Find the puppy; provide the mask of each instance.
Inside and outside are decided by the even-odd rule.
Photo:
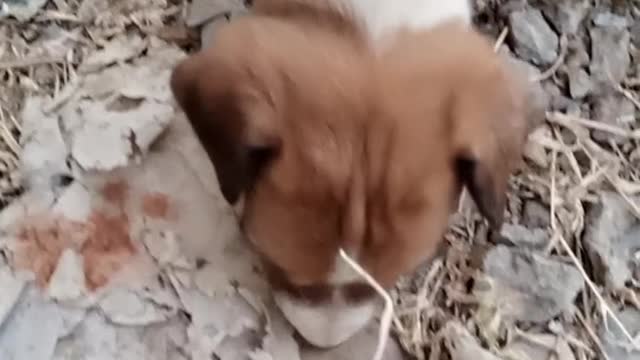
[[[523,135],[522,95],[518,82],[513,79],[485,39],[459,21],[444,21],[424,32],[407,29],[394,33],[394,40],[382,49],[371,49],[367,30],[341,12],[326,8],[324,14],[311,9],[315,22],[266,14],[241,18],[221,28],[216,36],[216,46],[190,57],[177,66],[171,78],[171,88],[215,167],[223,196],[231,204],[244,203],[240,216],[241,227],[263,260],[276,300],[286,317],[307,340],[317,346],[335,346],[348,338],[368,322],[375,311],[375,293],[338,257],[339,248],[343,248],[383,285],[390,288],[399,277],[433,255],[442,240],[449,214],[455,207],[462,186],[467,186],[478,206],[494,227],[501,226],[507,180],[519,157]]]

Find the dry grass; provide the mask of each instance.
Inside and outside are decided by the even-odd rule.
[[[134,0],[122,2],[114,2],[108,10],[101,11],[95,16],[79,13],[83,1],[71,0],[55,0],[48,3],[36,16],[26,23],[7,18],[0,21],[0,106],[0,209],[22,192],[18,170],[21,150],[20,137],[21,133],[20,118],[20,110],[25,99],[32,94],[44,95],[54,98],[59,97],[61,89],[78,78],[76,71],[78,66],[87,55],[102,47],[113,37],[123,33],[158,34],[175,25],[178,18],[186,3],[180,0]],[[88,0],[84,2],[101,5],[111,3],[103,0]]]

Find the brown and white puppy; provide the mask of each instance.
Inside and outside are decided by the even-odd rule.
[[[262,257],[278,303],[287,318],[308,341],[321,347],[342,343],[371,319],[375,303],[374,291],[339,259],[338,250],[342,247],[384,286],[391,287],[397,278],[433,255],[442,240],[449,214],[455,208],[461,188],[466,185],[479,207],[495,228],[501,226],[507,180],[518,159],[524,138],[523,97],[519,86],[487,41],[459,21],[443,22],[426,31],[400,31],[384,50],[372,51],[366,30],[340,12],[312,13],[314,21],[295,21],[302,18],[259,15],[241,18],[220,29],[213,47],[190,57],[176,67],[170,85],[215,167],[222,192],[229,204],[244,203],[240,219],[243,230]]]

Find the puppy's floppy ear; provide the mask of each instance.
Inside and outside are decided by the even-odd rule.
[[[275,118],[272,104],[267,94],[251,86],[252,77],[244,76],[239,66],[209,53],[202,52],[191,56],[177,65],[172,74],[170,87],[179,105],[185,113],[195,132],[215,168],[222,194],[230,204],[235,204],[245,190],[251,187],[258,173],[278,146],[279,140],[275,130]]]
[[[454,101],[453,111],[454,137],[453,143],[458,176],[471,195],[479,210],[489,222],[492,229],[498,231],[503,223],[509,177],[519,164],[526,135],[525,100],[521,78],[503,69],[498,69],[491,78],[496,82],[471,85],[464,94],[460,94]]]

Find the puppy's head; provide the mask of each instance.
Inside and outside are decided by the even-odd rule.
[[[238,19],[222,28],[216,33],[215,46],[189,57],[175,68],[171,81],[172,90],[214,166],[223,196],[232,205],[243,204],[240,214],[241,227],[264,261],[266,271],[280,305],[295,327],[311,342],[320,346],[334,345],[342,341],[366,323],[373,311],[370,303],[360,296],[362,285],[340,282],[339,287],[346,285],[349,296],[335,295],[332,279],[341,281],[335,260],[343,238],[343,218],[352,180],[353,161],[362,150],[358,137],[371,102],[370,60],[354,42],[356,38],[265,16],[252,16]]]
[[[368,322],[374,311],[374,292],[337,255],[342,247],[384,286],[392,286],[396,279],[435,253],[462,185],[467,185],[483,213],[498,227],[501,221],[507,177],[519,152],[519,94],[484,40],[462,29],[455,40],[446,31],[406,36],[379,59],[364,50],[357,38],[326,31],[318,27],[282,22],[275,18],[249,17],[239,19],[219,30],[215,46],[187,59],[175,69],[170,86],[214,165],[223,195],[230,204],[244,203],[240,218],[243,230],[261,256],[276,299],[287,318],[306,339],[318,346],[333,346],[345,340]]]

